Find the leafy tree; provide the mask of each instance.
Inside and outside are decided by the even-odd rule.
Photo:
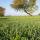
[[[0,8],[0,16],[4,16],[4,12],[5,8],[1,7]]]
[[[16,9],[19,10],[17,9],[22,9],[28,14],[32,16],[31,13],[34,11],[35,7],[34,7],[36,3],[36,0],[14,0],[11,5],[11,7]]]

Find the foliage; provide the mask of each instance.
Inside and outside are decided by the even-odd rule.
[[[20,9],[23,5],[23,0],[16,0],[12,1],[15,2],[11,4],[12,7],[17,8],[19,5]]]
[[[11,5],[11,7],[17,9],[21,9],[22,8],[27,14],[31,15],[32,14],[29,14],[33,12],[35,8],[34,7],[36,3],[36,0],[14,0]]]
[[[0,8],[0,16],[4,16],[4,14],[5,8],[1,7]]]
[[[22,17],[18,16],[20,17],[6,17],[0,18],[0,40],[40,40],[40,16],[34,17],[36,16],[32,17],[31,16],[29,17]],[[6,19],[5,20],[5,18],[6,18]]]

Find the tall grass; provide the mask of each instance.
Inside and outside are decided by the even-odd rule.
[[[5,17],[1,18],[0,16],[0,40],[40,40],[40,16],[33,16],[31,17],[32,16],[25,17],[27,16],[24,17],[20,16],[22,17],[18,16],[20,17],[16,16],[14,17]]]

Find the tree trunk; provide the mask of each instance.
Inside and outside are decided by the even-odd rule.
[[[27,15],[28,13],[31,17],[32,15],[31,14],[27,12]]]
[[[33,16],[25,10],[24,9],[25,12],[31,16]]]

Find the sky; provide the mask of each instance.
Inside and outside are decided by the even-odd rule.
[[[18,11],[12,8],[10,5],[11,4],[13,0],[0,0],[0,6],[5,8],[6,10],[5,9],[5,14],[3,15],[8,16],[12,16],[10,15],[15,16],[21,16],[22,15],[23,16],[28,15],[22,10]],[[38,6],[38,10],[33,13],[32,15],[37,15],[40,11],[40,0],[37,0],[36,5]]]

